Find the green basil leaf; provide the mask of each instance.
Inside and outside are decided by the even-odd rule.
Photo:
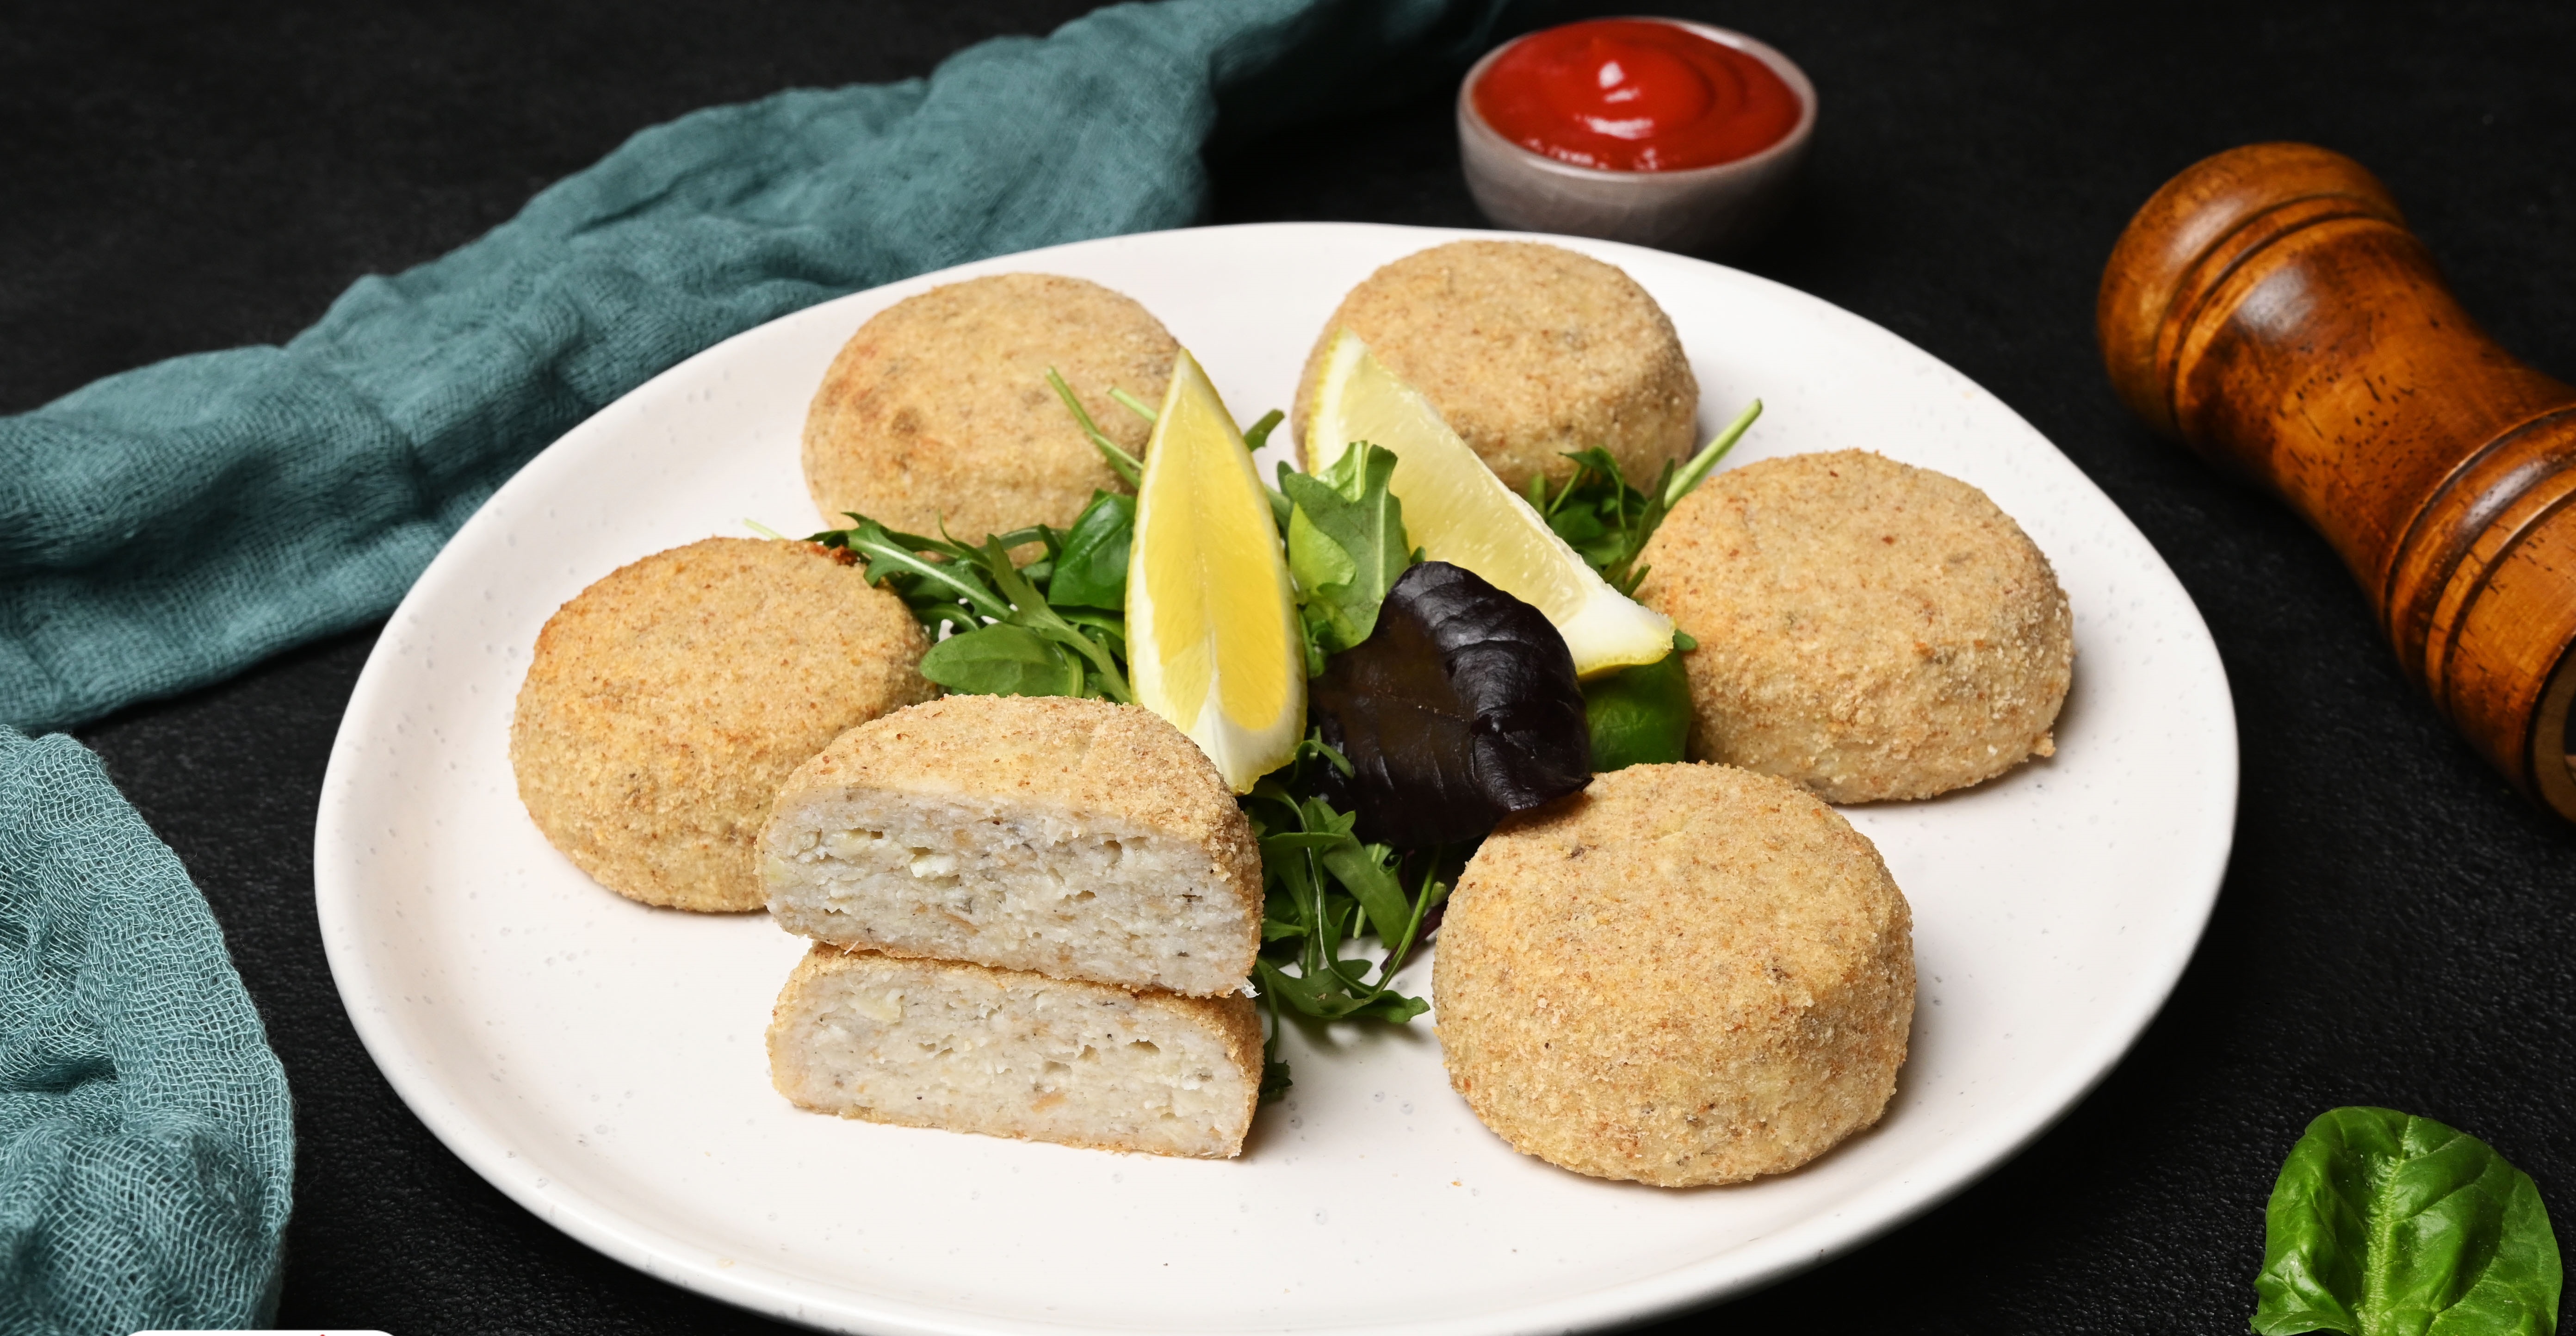
[[[1119,610],[1124,606],[1134,514],[1134,498],[1121,494],[1098,491],[1067,533],[1047,587],[1047,601],[1054,606]]]
[[[924,677],[957,694],[1037,696],[1081,696],[1084,666],[1073,655],[1030,630],[1012,624],[995,624],[952,636],[931,647],[919,665]]]
[[[1594,772],[1605,773],[1638,764],[1684,761],[1692,710],[1687,677],[1678,652],[1653,663],[1626,668],[1581,684],[1591,737]]]
[[[2438,1122],[2385,1109],[2349,1106],[2330,1111],[2312,1122],[2286,1159],[2266,1210],[2266,1244],[2252,1327],[2264,1336],[2331,1330],[2357,1336],[2552,1336],[2562,1280],[2557,1245],[2535,1183],[2483,1142]]]

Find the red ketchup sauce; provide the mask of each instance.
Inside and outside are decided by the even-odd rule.
[[[1755,155],[1789,135],[1802,113],[1797,97],[1781,77],[1756,57],[1673,24],[1639,19],[1600,19],[1569,24],[1522,37],[1493,62],[1471,91],[1475,110],[1501,136],[1535,152],[1573,165],[1613,171],[1658,172],[1712,166]]]

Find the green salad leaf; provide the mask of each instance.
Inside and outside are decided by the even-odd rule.
[[[2347,1107],[2329,1111],[2312,1122],[2286,1159],[2266,1209],[2266,1243],[2252,1328],[2265,1336],[2330,1330],[2356,1336],[2552,1336],[2561,1288],[2561,1263],[2549,1219],[2534,1182],[2482,1141],[2432,1120],[2381,1108]]]
[[[1654,663],[1625,668],[1581,684],[1592,743],[1592,766],[1595,773],[1605,773],[1638,764],[1676,763],[1685,759],[1693,706],[1680,653],[1696,645],[1677,632],[1675,652]]]
[[[1091,502],[1064,536],[1060,549],[1055,553],[1046,590],[1047,602],[1054,607],[1110,610],[1121,613],[1120,638],[1123,642],[1123,613],[1135,508],[1132,496],[1096,491]]]
[[[1083,662],[1063,647],[1020,626],[998,622],[971,632],[956,634],[931,647],[919,666],[925,677],[951,691],[967,694],[1037,696],[1084,696]]]
[[[1051,366],[1044,372],[1047,383],[1072,414],[1090,442],[1115,474],[1131,488],[1139,484],[1142,468],[1141,461],[1125,450],[1103,432],[1056,369]],[[1133,406],[1133,402],[1113,390],[1111,394],[1121,402]],[[1154,416],[1150,410],[1140,410],[1149,422]]]
[[[1622,594],[1632,595],[1647,571],[1635,563],[1670,509],[1695,488],[1737,443],[1763,411],[1757,399],[1687,462],[1667,462],[1653,487],[1641,490],[1626,481],[1612,455],[1598,447],[1564,455],[1576,465],[1574,476],[1552,494],[1543,475],[1532,476],[1526,497],[1557,533]]]
[[[962,694],[1087,696],[1133,702],[1125,673],[1123,616],[1096,606],[1109,559],[1116,555],[1118,601],[1123,603],[1125,552],[1133,514],[1132,498],[1098,491],[1069,532],[1042,525],[988,537],[980,546],[896,531],[854,512],[850,529],[819,532],[808,541],[850,552],[863,566],[864,577],[898,595],[934,638],[920,668],[928,680]],[[1070,609],[1056,607],[1051,588],[1059,579],[1068,583]],[[1024,566],[1013,562],[1011,551],[1036,545],[1040,554]]]
[[[1042,525],[989,537],[982,544],[901,532],[854,513],[851,527],[814,535],[811,541],[848,552],[869,580],[898,595],[934,639],[920,669],[929,680],[960,694],[1092,696],[1129,703],[1124,608],[1135,515],[1134,497],[1101,490],[1066,531]],[[1427,1001],[1399,992],[1392,981],[1429,933],[1472,848],[1434,848],[1404,853],[1356,837],[1355,819],[1322,796],[1322,768],[1351,772],[1349,761],[1311,735],[1290,763],[1239,800],[1261,843],[1266,901],[1256,975],[1271,1021],[1261,1098],[1268,1103],[1289,1089],[1289,1071],[1276,1057],[1282,1008],[1320,1021],[1371,1019],[1401,1024],[1428,1011]],[[1369,640],[1390,587],[1421,557],[1408,543],[1399,500],[1389,490],[1395,455],[1362,442],[1319,476],[1282,467],[1268,497],[1295,584],[1310,676],[1323,672],[1326,659]],[[1537,482],[1530,497],[1552,527],[1625,593],[1645,575],[1634,562],[1666,512],[1715,465],[1760,411],[1758,402],[1688,464],[1667,466],[1651,491],[1630,486],[1606,451],[1579,452],[1575,477],[1553,497]],[[1677,655],[1585,686],[1586,708],[1599,768],[1681,758],[1690,706]],[[1061,376],[1050,369],[1045,378],[1108,466],[1132,488],[1142,463],[1102,431]],[[1244,431],[1247,448],[1257,449],[1283,418],[1275,410]],[[1111,399],[1150,423],[1154,408],[1113,388]]]
[[[1321,476],[1278,466],[1279,491],[1292,505],[1285,535],[1289,568],[1297,588],[1301,618],[1308,626],[1310,677],[1322,672],[1322,657],[1354,648],[1369,637],[1390,587],[1417,560],[1407,541],[1399,500],[1387,488],[1397,460],[1393,453],[1363,441],[1343,453]]]
[[[1448,851],[1425,851],[1401,858],[1388,845],[1362,842],[1352,832],[1355,819],[1317,794],[1316,766],[1330,765],[1348,772],[1348,761],[1310,735],[1288,767],[1261,780],[1241,802],[1261,844],[1265,893],[1262,945],[1255,966],[1263,1000],[1272,1014],[1261,1099],[1267,1103],[1289,1089],[1290,1072],[1276,1054],[1282,1005],[1316,1020],[1373,1019],[1402,1024],[1429,1010],[1428,1001],[1396,991],[1392,982],[1428,929],[1430,917],[1448,896],[1463,858]],[[1376,962],[1343,950],[1365,936],[1376,936],[1383,951]]]

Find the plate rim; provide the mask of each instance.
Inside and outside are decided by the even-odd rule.
[[[1035,1321],[880,1295],[855,1304],[841,1287],[826,1287],[758,1261],[711,1266],[689,1256],[701,1246],[624,1216],[609,1201],[505,1169],[516,1154],[448,1094],[434,1066],[407,1053],[368,975],[354,926],[355,862],[335,821],[359,784],[355,721],[382,716],[400,627],[419,620],[464,562],[465,542],[521,493],[542,488],[556,444],[588,430],[600,416],[771,326],[892,287],[933,284],[951,274],[1076,250],[1135,245],[1180,234],[1362,232],[1399,235],[1425,247],[1453,240],[1526,240],[1651,263],[1707,266],[1811,305],[1858,333],[1892,342],[1971,386],[1976,381],[1893,331],[1839,305],[1768,278],[1688,256],[1587,238],[1476,229],[1322,221],[1233,224],[1114,235],[970,261],[834,297],[744,330],[675,363],[584,418],[502,483],[447,540],[391,613],[357,680],[335,735],[317,806],[314,843],[315,906],[334,986],[367,1054],[406,1107],[452,1154],[520,1207],[586,1246],[651,1277],[752,1311],[813,1327],[932,1336],[1003,1332],[1029,1336],[1114,1329],[1076,1321]],[[1736,1248],[1667,1270],[1532,1304],[1448,1318],[1311,1327],[1350,1336],[1483,1336],[1526,1331],[1592,1329],[1643,1322],[1759,1289],[1860,1246],[1920,1217],[2012,1159],[2074,1110],[2118,1066],[2162,1010],[2205,939],[2232,852],[2241,785],[2241,746],[2225,664],[2195,603],[2161,554],[2091,476],[2067,461],[2155,563],[2135,573],[2166,585],[2190,615],[2190,651],[2216,694],[2212,715],[2219,754],[2211,800],[2216,832],[2184,879],[2199,900],[2189,942],[2163,969],[2137,977],[2080,1049],[2082,1061],[2062,1063],[2023,1104],[2047,1109],[2003,1138],[1979,1143],[1973,1152],[1951,1147],[1919,1164],[1907,1191],[1863,1226],[1828,1229],[1833,1215],[1809,1216]],[[2006,402],[1977,386],[1994,407],[2052,451],[2057,446]]]

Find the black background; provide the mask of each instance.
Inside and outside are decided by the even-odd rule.
[[[2124,220],[2165,178],[2202,155],[2256,139],[2303,138],[2354,154],[2387,180],[2466,301],[2510,349],[2544,368],[2576,374],[2576,5],[1668,4],[1666,8],[1756,33],[1803,63],[1824,108],[1803,200],[1783,233],[1745,266],[1873,318],[1964,371],[2031,420],[2128,511],[2182,578],[2214,632],[2234,688],[2244,761],[2234,860],[2210,930],[2166,1010],[2104,1085],[2029,1150],[1930,1215],[1778,1287],[1673,1323],[1821,1332],[2244,1331],[2271,1175],[2306,1120],[2338,1103],[2380,1103],[2448,1120],[2495,1143],[2576,1223],[2571,830],[2517,800],[2406,686],[2347,573],[2290,513],[2147,433],[2108,392],[2090,329],[2099,268]],[[0,411],[26,410],[98,376],[173,354],[288,338],[360,274],[401,269],[468,240],[647,123],[786,87],[912,77],[983,36],[1047,31],[1083,4],[789,0],[245,6],[113,1],[0,10]],[[350,1030],[323,961],[312,908],[310,833],[328,746],[373,631],[291,652],[213,690],[133,709],[81,732],[209,895],[294,1085],[300,1146],[281,1323],[422,1333],[755,1331],[773,1324],[647,1279],[588,1251],[508,1202],[443,1149],[391,1094]],[[1476,226],[1456,165],[1445,89],[1394,105],[1237,144],[1216,161],[1212,220],[1341,219]]]

